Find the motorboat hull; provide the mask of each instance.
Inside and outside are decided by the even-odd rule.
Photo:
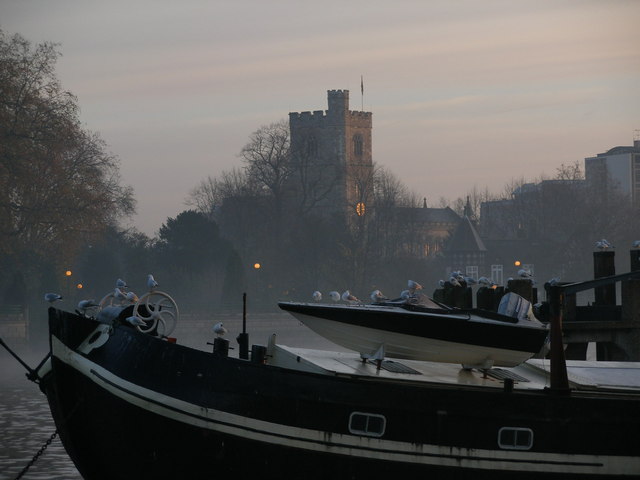
[[[395,306],[362,306],[326,305],[286,302],[282,302],[278,305],[318,334],[343,347],[362,353],[371,354],[383,345],[385,357],[453,363],[474,366],[516,366],[543,350],[548,334],[547,328],[538,322],[518,321],[484,311],[485,318],[476,312],[443,312],[419,310],[408,310]]]

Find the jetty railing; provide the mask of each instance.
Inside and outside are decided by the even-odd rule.
[[[623,281],[635,279],[640,279],[640,270],[636,270],[628,273],[603,277],[592,280],[561,285],[550,285],[548,290],[551,319],[550,326],[550,365],[551,369],[550,380],[550,392],[560,394],[567,394],[570,392],[563,341],[563,331],[562,324],[563,308],[565,296],[588,290],[613,284]]]

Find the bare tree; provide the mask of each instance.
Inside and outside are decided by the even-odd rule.
[[[76,97],[62,89],[55,75],[55,64],[59,55],[54,44],[44,43],[32,48],[31,44],[19,35],[9,37],[0,31],[0,248],[3,254],[21,256],[27,251],[60,260],[72,258],[81,242],[98,234],[110,225],[134,212],[133,190],[120,184],[118,159],[106,151],[106,145],[96,133],[89,132],[81,128]]]

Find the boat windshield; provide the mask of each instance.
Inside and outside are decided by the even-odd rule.
[[[404,303],[413,305],[427,308],[448,310],[451,308],[449,308],[439,303],[427,296],[423,294],[418,294],[411,297],[404,302]]]
[[[400,298],[388,301],[377,303],[381,305],[386,305],[408,307],[416,307],[430,309],[436,309],[450,311],[452,308],[438,302],[423,294],[416,294],[406,298]]]

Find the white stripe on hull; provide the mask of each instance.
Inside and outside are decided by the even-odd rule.
[[[386,357],[447,363],[456,363],[466,365],[479,365],[511,367],[519,365],[533,356],[531,352],[526,352],[452,342],[386,331],[324,319],[295,312],[289,312],[314,332],[343,347],[362,353],[372,354],[383,344]]]
[[[341,455],[429,466],[509,471],[521,471],[545,473],[608,475],[632,475],[640,470],[640,457],[577,455],[473,449],[404,442],[300,428],[255,419],[199,406],[144,388],[118,377],[102,367],[75,353],[56,338],[52,336],[52,349],[53,355],[88,378],[113,395],[133,405],[178,422],[254,441],[335,455]]]

